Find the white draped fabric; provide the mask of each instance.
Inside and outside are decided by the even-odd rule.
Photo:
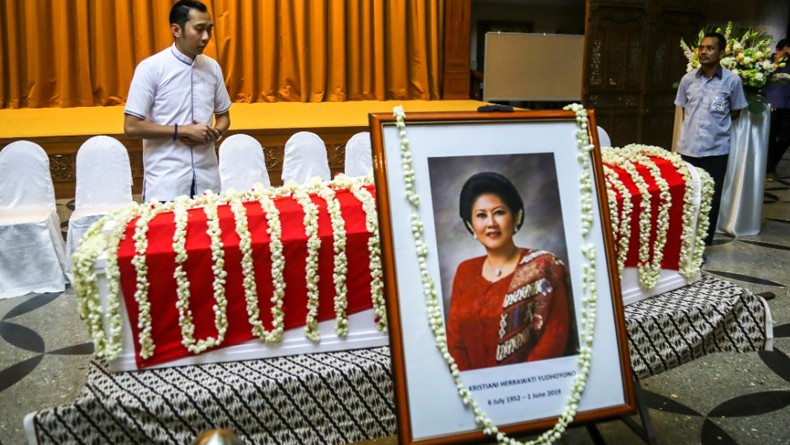
[[[290,180],[303,184],[313,177],[319,177],[323,180],[327,181],[331,179],[331,175],[328,163],[326,148],[324,141],[315,133],[304,131],[296,133],[289,138],[285,145],[282,175],[283,182]]]
[[[76,158],[75,211],[70,215],[66,247],[67,262],[66,273],[71,280],[71,256],[78,248],[79,242],[93,223],[109,212],[132,202],[132,177],[128,154],[124,145],[114,138],[107,136],[96,136],[89,139],[80,146]]]
[[[270,187],[270,181],[261,144],[254,138],[245,134],[237,134],[229,137],[222,143],[219,153],[219,169],[222,192],[231,189],[242,191],[251,189],[254,184],[261,183],[266,187]]]
[[[359,132],[351,137],[345,145],[345,152],[344,175],[352,177],[366,176],[372,168],[372,157],[370,132]]]
[[[598,126],[597,129],[598,133],[599,145],[601,147],[611,147],[612,145],[611,140],[608,134],[602,127]]]
[[[0,151],[0,228],[0,299],[21,296],[31,292],[63,292],[67,281],[64,273],[66,258],[55,201],[54,189],[50,174],[48,157],[41,147],[29,141],[18,141],[10,144]]]
[[[741,116],[733,122],[731,133],[731,146],[727,171],[724,182],[717,231],[736,236],[745,236],[758,234],[760,229],[770,124],[770,108],[766,107],[761,113],[752,113],[747,109],[742,111]]]

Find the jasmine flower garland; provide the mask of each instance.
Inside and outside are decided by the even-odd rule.
[[[271,268],[273,292],[270,301],[272,305],[271,312],[273,320],[272,325],[272,331],[267,332],[258,318],[257,299],[253,311],[249,312],[254,334],[268,343],[280,342],[284,328],[284,316],[283,305],[285,290],[284,269],[285,261],[283,253],[282,232],[280,217],[280,213],[273,201],[274,192],[259,183],[253,187],[252,197],[259,201],[265,213],[268,227],[267,232],[270,238],[269,247],[272,263]]]
[[[607,195],[607,201],[609,206],[610,212],[610,224],[613,234],[616,238],[618,232],[619,226],[619,216],[617,200],[617,193],[614,188],[614,186],[610,183],[610,179],[606,176],[607,189],[606,187]]]
[[[175,228],[172,245],[175,255],[175,261],[176,265],[174,273],[174,277],[176,281],[176,289],[177,297],[176,305],[179,315],[179,325],[181,329],[182,337],[182,344],[189,349],[194,345],[195,341],[193,336],[195,327],[192,321],[192,313],[189,306],[190,290],[189,291],[190,283],[188,280],[186,272],[183,267],[183,263],[187,260],[187,253],[185,248],[186,238],[186,230],[188,218],[187,207],[189,199],[185,196],[176,197],[174,204],[174,212]]]
[[[150,284],[147,278],[148,268],[146,262],[146,253],[148,246],[147,234],[150,222],[156,215],[162,211],[162,204],[158,202],[150,202],[140,207],[140,216],[136,222],[133,238],[135,242],[135,254],[131,261],[136,270],[136,279],[137,283],[134,298],[138,305],[139,314],[138,319],[140,355],[143,359],[151,357],[156,349],[151,336],[152,327],[151,322],[151,307],[147,297]]]
[[[415,246],[428,315],[428,321],[436,341],[437,348],[446,362],[463,404],[472,408],[476,423],[482,428],[484,433],[495,437],[501,443],[512,444],[522,443],[502,433],[476,401],[469,390],[462,381],[458,367],[448,348],[442,313],[438,300],[435,285],[427,267],[428,245],[423,241],[424,226],[417,212],[419,205],[419,197],[415,190],[415,175],[412,165],[412,158],[405,126],[405,113],[401,105],[393,109],[400,140],[400,151],[406,196],[411,208],[411,229],[415,242]],[[593,245],[588,245],[581,248],[585,259],[583,270],[583,305],[581,325],[582,345],[580,349],[578,362],[579,370],[567,403],[556,424],[537,438],[526,443],[531,445],[552,443],[559,439],[574,417],[589,374],[596,312],[595,249]],[[591,194],[592,188],[588,158],[583,160],[584,156],[578,156],[586,173],[581,175],[582,204],[582,222],[584,238],[588,237],[593,220],[592,213],[592,198],[586,194]],[[568,108],[576,112],[579,129],[577,136],[580,150],[587,156],[591,147],[586,131],[581,131],[582,123],[586,123],[586,111],[579,105],[574,105]]]
[[[210,238],[213,264],[212,269],[214,277],[212,286],[215,303],[212,307],[215,316],[214,321],[218,336],[199,340],[187,348],[192,352],[197,354],[207,349],[221,345],[228,327],[227,314],[227,300],[225,294],[225,280],[227,273],[224,269],[224,253],[219,220],[217,210],[219,197],[209,190],[197,200],[203,203],[203,209],[207,219],[207,233]]]
[[[661,270],[661,264],[663,257],[669,225],[669,209],[671,206],[671,195],[669,189],[669,185],[663,177],[659,168],[651,159],[633,148],[623,150],[633,161],[644,166],[650,171],[651,175],[659,188],[659,195],[660,201],[656,225],[656,237],[652,244],[653,255],[652,256],[652,261],[649,266],[650,281],[657,283]]]
[[[704,169],[695,167],[700,176],[701,184],[700,216],[697,221],[697,230],[696,243],[698,248],[694,250],[694,255],[691,261],[691,267],[696,270],[700,269],[703,261],[704,245],[703,240],[706,238],[709,226],[709,218],[705,216],[710,214],[712,199],[714,191],[714,181],[710,175]]]
[[[376,319],[377,329],[382,332],[387,332],[387,323],[386,306],[383,295],[383,277],[380,246],[380,237],[378,223],[378,217],[375,200],[371,193],[362,186],[374,183],[371,175],[361,178],[351,178],[341,174],[334,179],[335,186],[349,189],[357,200],[361,202],[366,216],[366,228],[369,234],[368,245],[371,282],[371,295]]]
[[[319,302],[318,287],[319,276],[318,271],[318,254],[321,244],[321,240],[318,235],[318,207],[312,201],[305,188],[297,186],[295,182],[290,181],[282,188],[291,192],[296,200],[302,207],[305,213],[304,224],[306,232],[308,253],[305,266],[307,290],[307,311],[305,331],[305,336],[314,341],[320,341],[317,319]]]
[[[259,316],[257,286],[255,279],[251,234],[249,229],[246,209],[242,200],[244,196],[238,193],[234,190],[229,190],[224,193],[225,197],[229,202],[231,210],[234,216],[235,224],[235,230],[239,238],[239,248],[241,255],[241,266],[243,278],[243,282],[244,294],[249,323],[252,327],[252,334],[260,337],[260,332],[263,328]]]
[[[682,176],[685,186],[683,201],[681,245],[679,263],[679,273],[688,279],[694,277],[700,270],[701,263],[695,266],[694,259],[698,250],[700,259],[705,246],[699,242],[693,247],[693,238],[696,233],[696,228],[692,223],[694,216],[694,194],[692,178],[687,164],[679,154],[671,152],[659,147],[653,146],[630,144],[625,148],[631,148],[645,155],[663,159],[672,163],[678,173]],[[707,213],[699,213],[700,218],[707,217]]]
[[[631,227],[631,217],[633,206],[630,193],[625,185],[620,181],[616,172],[607,165],[604,165],[604,171],[606,178],[608,192],[613,194],[615,189],[623,199],[622,211],[617,220],[617,208],[616,198],[614,203],[610,203],[610,211],[613,221],[619,221],[617,225],[613,224],[613,232],[615,236],[617,244],[617,261],[619,277],[622,278],[628,251],[630,247]],[[607,148],[601,150],[606,153]]]
[[[646,182],[636,168],[633,163],[625,154],[621,154],[621,150],[615,150],[607,157],[606,162],[612,165],[620,168],[626,171],[639,190],[641,198],[639,216],[639,242],[638,273],[640,286],[647,288],[651,288],[655,286],[657,282],[657,277],[652,274],[649,262],[650,258],[650,239],[651,223],[650,204],[651,196]]]
[[[175,280],[182,342],[190,352],[197,353],[222,343],[227,329],[224,258],[217,208],[218,204],[227,203],[234,214],[237,234],[239,235],[247,310],[254,335],[268,343],[280,342],[284,329],[284,259],[280,215],[273,199],[279,196],[293,195],[306,208],[307,231],[318,244],[308,242],[308,268],[315,270],[307,284],[312,296],[308,301],[308,318],[312,316],[313,331],[305,334],[317,341],[317,257],[320,241],[317,237],[317,210],[306,191],[310,187],[327,201],[336,239],[335,278],[347,276],[347,259],[345,255],[346,234],[337,200],[328,198],[338,188],[348,188],[361,203],[366,215],[366,228],[371,235],[368,241],[372,298],[378,329],[385,332],[387,325],[383,292],[380,246],[375,199],[363,186],[372,184],[372,176],[357,179],[339,176],[337,181],[303,186],[292,183],[280,188],[269,188],[257,183],[251,191],[241,193],[229,191],[221,195],[207,194],[193,200],[182,197],[171,203],[130,204],[103,217],[88,230],[73,257],[74,271],[73,283],[79,309],[94,343],[97,356],[111,360],[117,358],[122,348],[122,318],[120,312],[119,270],[117,266],[117,249],[130,221],[138,216],[133,236],[135,252],[132,262],[137,282],[134,297],[139,307],[138,317],[140,354],[144,358],[150,358],[156,348],[151,335],[151,312],[148,300],[148,271],[145,256],[148,247],[147,234],[150,221],[159,213],[174,211],[175,223],[173,250],[176,255]],[[203,206],[207,216],[213,263],[213,287],[216,303],[213,307],[218,337],[197,341],[193,338],[195,328],[189,306],[189,282],[183,266],[187,259],[186,242],[187,210]],[[268,226],[273,292],[271,297],[272,331],[264,330],[259,315],[257,289],[255,284],[250,232],[244,202],[258,200],[264,211]],[[108,255],[106,273],[109,291],[106,318],[100,302],[95,262],[105,251]],[[347,334],[347,292],[340,290],[335,301],[338,331],[341,336]],[[106,236],[103,230],[108,223],[113,227]],[[108,318],[109,332],[104,329],[103,319]]]
[[[334,267],[333,274],[335,293],[334,305],[337,334],[341,337],[347,336],[349,327],[346,313],[347,303],[347,277],[348,269],[347,265],[345,221],[342,216],[340,204],[336,198],[334,190],[323,182],[317,182],[308,187],[308,191],[315,193],[327,203],[327,210],[330,216],[333,234]]]
[[[97,357],[116,358],[121,351],[122,325],[122,318],[120,314],[120,302],[118,286],[117,258],[110,258],[110,252],[117,252],[118,243],[123,237],[127,224],[137,213],[137,203],[116,210],[103,217],[91,226],[81,240],[77,251],[72,255],[73,273],[72,283],[77,297],[79,313],[85,322],[94,344]],[[98,289],[96,272],[94,268],[96,260],[106,250],[108,250],[107,265],[108,279],[115,279],[115,284],[109,283],[107,308],[110,328],[109,338],[106,338],[102,320],[102,312]],[[115,223],[108,240],[103,232],[104,226],[111,221]]]

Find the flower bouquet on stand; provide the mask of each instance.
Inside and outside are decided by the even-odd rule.
[[[772,36],[750,29],[733,29],[732,21],[728,23],[725,29],[708,26],[699,31],[697,40],[691,46],[681,39],[680,45],[688,61],[687,72],[700,68],[699,56],[697,50],[706,32],[720,32],[727,40],[727,45],[724,51],[720,62],[721,66],[730,70],[741,77],[749,105],[749,111],[757,113],[765,109],[767,102],[763,94],[763,88],[770,82],[785,82],[790,80],[790,75],[777,71],[785,66],[785,60],[771,61],[771,54]]]

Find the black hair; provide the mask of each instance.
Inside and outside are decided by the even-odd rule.
[[[718,47],[719,51],[724,51],[726,48],[726,39],[721,33],[715,32],[710,32],[703,35],[706,37],[716,38],[718,42]]]
[[[777,51],[778,50],[781,50],[788,46],[788,40],[786,39],[782,39],[780,40],[779,40],[776,46]]]
[[[481,172],[473,175],[467,179],[462,188],[460,195],[459,214],[469,232],[473,233],[471,227],[472,209],[475,202],[479,196],[489,193],[497,195],[505,204],[509,209],[513,215],[516,232],[520,229],[523,224],[523,201],[515,186],[504,176],[498,173],[492,172]]]
[[[170,24],[178,24],[183,31],[186,23],[189,19],[190,10],[195,9],[204,13],[208,12],[206,5],[200,1],[194,0],[180,0],[172,6],[169,16],[169,20]]]

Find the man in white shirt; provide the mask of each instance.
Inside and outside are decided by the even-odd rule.
[[[220,66],[216,61],[202,54],[210,39],[213,23],[205,5],[199,1],[181,0],[172,7],[169,18],[174,45],[142,61],[137,67],[131,84],[125,110],[124,129],[126,136],[143,138],[143,153],[144,175],[143,200],[173,201],[179,195],[196,196],[207,190],[220,192],[218,162],[214,144],[230,126],[229,111],[231,104]]]

